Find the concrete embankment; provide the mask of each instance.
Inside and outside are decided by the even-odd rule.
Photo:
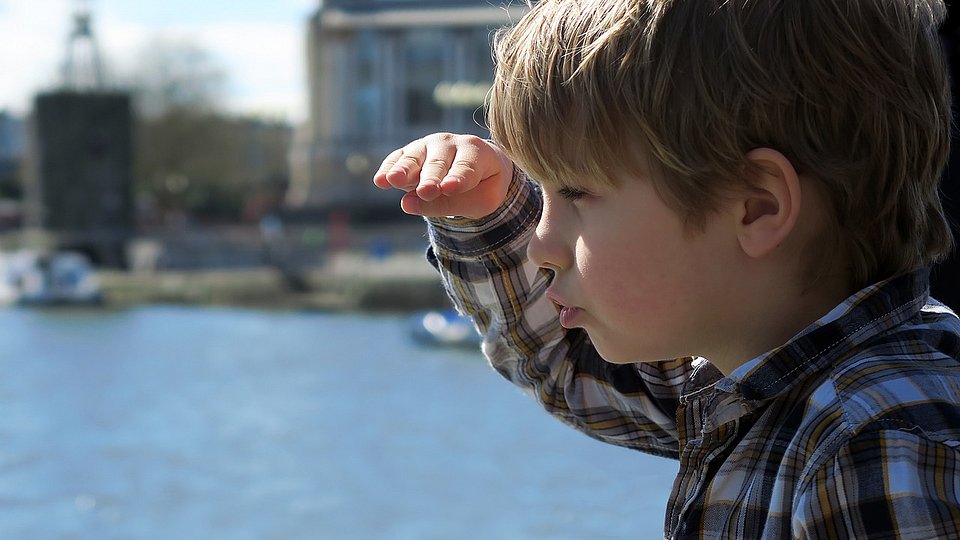
[[[165,303],[198,305],[202,304],[239,306],[269,309],[288,309],[364,311],[403,311],[449,307],[438,275],[423,258],[422,252],[396,253],[386,258],[376,258],[363,254],[344,253],[331,258],[324,266],[285,273],[270,267],[222,270],[135,272],[101,271],[98,275],[107,305],[118,306]]]

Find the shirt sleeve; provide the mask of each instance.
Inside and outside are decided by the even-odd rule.
[[[957,441],[936,441],[915,430],[887,429],[866,430],[845,443],[836,454],[817,469],[811,479],[798,495],[793,527],[795,538],[880,539],[897,539],[960,538],[960,455]]]
[[[483,352],[497,372],[532,396],[550,413],[587,434],[602,441],[676,459],[679,453],[676,417],[680,391],[693,370],[690,358],[667,362],[617,365],[602,360],[583,330],[565,330],[559,323],[557,308],[544,294],[553,274],[539,268],[527,259],[527,246],[542,212],[541,190],[517,168],[504,205],[490,216],[479,220],[456,218],[428,219],[431,246],[428,256],[441,273],[444,285],[458,310],[472,318],[483,338]]]

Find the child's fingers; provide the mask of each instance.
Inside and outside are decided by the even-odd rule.
[[[512,162],[505,165],[497,151],[486,142],[476,137],[467,137],[467,143],[457,146],[457,153],[449,172],[440,184],[441,192],[447,196],[459,195],[474,190],[481,183],[504,173],[505,169],[512,170]]]
[[[471,145],[462,145],[457,147],[457,151],[446,174],[439,183],[439,188],[444,195],[453,195],[466,192],[475,188],[487,175],[477,169],[483,164],[478,160],[479,154],[478,147]]]
[[[387,179],[387,175],[392,169],[398,160],[403,154],[403,149],[399,149],[392,152],[387,156],[385,157],[378,170],[373,177],[373,181],[376,186],[382,189],[390,189],[394,188]]]
[[[421,171],[427,152],[426,147],[422,140],[417,140],[390,154],[381,167],[385,172],[382,177],[382,181],[390,188],[400,189],[406,192],[414,190],[419,183]],[[390,162],[389,168],[386,166]]]
[[[457,154],[457,148],[443,140],[432,140],[428,138],[429,142],[426,147],[426,154],[420,174],[419,183],[416,189],[416,193],[419,198],[426,201],[434,200],[441,195],[440,186],[441,180],[447,176],[450,170],[451,163]]]
[[[374,176],[374,184],[383,189],[395,188],[407,192],[400,204],[409,213],[428,216],[461,215],[468,217],[485,215],[484,211],[489,212],[495,210],[500,201],[492,199],[487,193],[503,198],[504,180],[513,166],[491,144],[475,136],[437,133],[411,143],[387,156]],[[482,183],[488,180],[495,180],[488,186]]]

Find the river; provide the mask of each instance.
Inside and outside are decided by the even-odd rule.
[[[423,348],[409,340],[404,317],[347,315],[155,306],[113,311],[0,310],[0,539],[352,540],[511,539],[575,540],[659,538],[676,462],[598,443],[548,417],[531,400],[497,376],[477,352]]]

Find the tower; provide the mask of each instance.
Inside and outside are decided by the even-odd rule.
[[[105,86],[105,81],[103,65],[98,44],[93,30],[90,0],[78,0],[78,7],[73,16],[73,28],[68,37],[65,58],[62,67],[62,82],[63,88],[77,91],[90,90],[103,90]]]
[[[53,237],[57,248],[80,251],[88,255],[99,266],[126,268],[126,245],[133,234],[134,221],[132,187],[132,125],[131,99],[130,94],[108,90],[93,27],[93,18],[88,1],[80,0],[73,18],[74,26],[68,38],[60,88],[37,95],[34,102],[30,156],[32,177],[27,182],[27,224],[43,229]]]

